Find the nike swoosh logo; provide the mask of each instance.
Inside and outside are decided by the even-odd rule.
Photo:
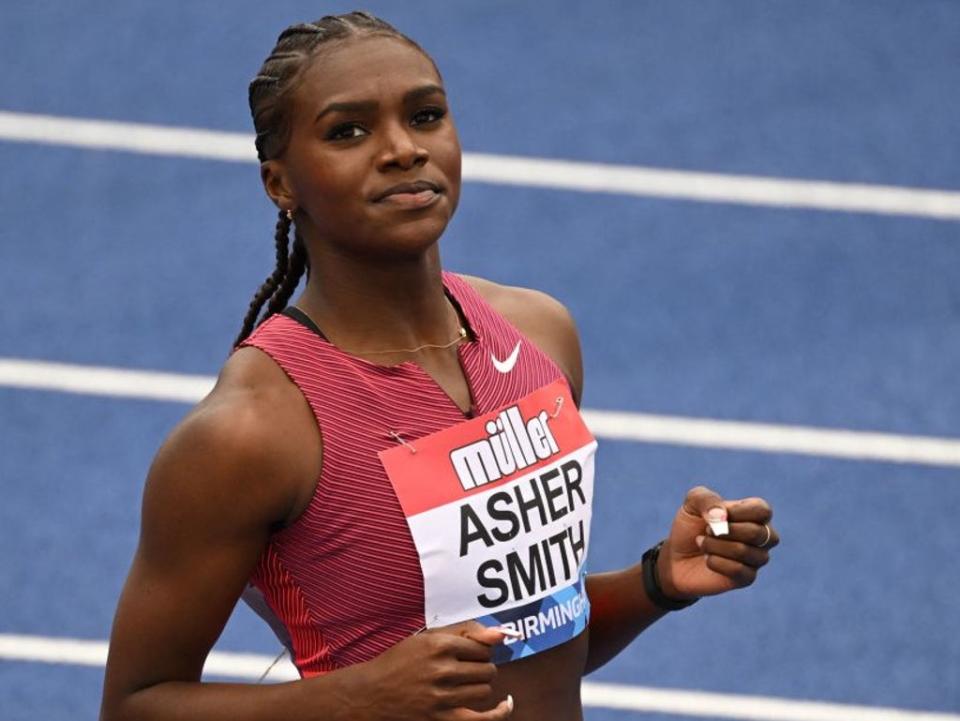
[[[521,345],[521,341],[518,341],[513,350],[507,358],[502,361],[498,360],[491,352],[491,360],[496,370],[504,374],[509,373],[514,367],[518,359]]]

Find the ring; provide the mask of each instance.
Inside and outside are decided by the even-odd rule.
[[[764,524],[763,527],[766,532],[766,536],[762,543],[759,544],[758,548],[766,548],[772,537],[772,533],[770,527],[766,524]]]

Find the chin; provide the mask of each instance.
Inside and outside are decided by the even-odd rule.
[[[435,246],[448,225],[449,217],[433,215],[419,218],[411,218],[390,224],[374,234],[366,245],[371,255],[408,259],[421,256]]]

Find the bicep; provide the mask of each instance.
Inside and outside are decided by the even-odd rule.
[[[236,549],[229,553],[198,546],[187,558],[157,563],[142,547],[137,552],[118,605],[111,637],[106,689],[124,694],[166,681],[199,681],[204,659],[220,633],[244,587],[251,563],[256,561],[257,553],[246,554]]]
[[[159,453],[147,481],[144,495],[140,540],[114,619],[104,698],[116,698],[164,681],[198,681],[206,655],[220,634],[268,540],[271,527],[285,507],[286,500],[268,489],[280,487],[262,476],[267,471],[245,456],[238,443],[249,445],[250,439],[233,439],[225,443],[214,434],[186,430],[174,436]]]

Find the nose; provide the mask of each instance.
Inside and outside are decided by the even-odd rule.
[[[382,141],[378,162],[379,169],[388,169],[392,167],[408,170],[425,164],[429,159],[429,151],[418,142],[412,128],[401,122],[392,122],[384,128],[381,135]]]

